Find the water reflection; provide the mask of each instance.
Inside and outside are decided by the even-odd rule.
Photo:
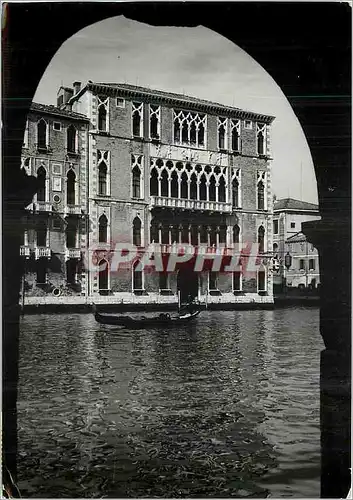
[[[25,496],[44,497],[199,497],[264,497],[277,496],[317,497],[319,492],[319,352],[322,346],[318,330],[318,310],[299,308],[270,311],[203,312],[196,324],[166,332],[159,330],[129,331],[96,324],[91,315],[29,316],[24,318],[21,327],[19,404],[19,463],[20,485]]]

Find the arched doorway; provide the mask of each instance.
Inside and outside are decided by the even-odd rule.
[[[177,289],[180,294],[180,299],[181,303],[189,302],[193,299],[198,298],[199,284],[199,278],[198,273],[189,269],[182,269],[178,271],[177,280]]]

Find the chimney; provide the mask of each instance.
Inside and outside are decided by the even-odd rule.
[[[81,89],[81,82],[77,81],[76,80],[73,84],[74,94],[75,96]]]

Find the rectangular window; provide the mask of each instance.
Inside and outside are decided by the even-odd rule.
[[[62,227],[62,223],[60,219],[59,218],[55,218],[53,219],[52,220],[52,229],[55,230],[60,230]]]
[[[305,261],[304,259],[300,259],[299,262],[299,270],[305,270]]]
[[[274,234],[278,234],[278,220],[273,220],[273,232]]]
[[[235,271],[233,274],[233,291],[241,291],[241,272],[239,271]]]
[[[315,269],[315,259],[309,259],[309,269],[310,271],[314,271]]]
[[[266,274],[265,270],[259,270],[258,273],[258,292],[265,292],[266,290]]]
[[[66,278],[68,283],[71,284],[75,284],[77,280],[77,260],[75,259],[69,259],[66,263]]]
[[[125,108],[125,99],[121,98],[117,97],[119,98],[116,98],[116,107]]]
[[[169,274],[165,273],[159,273],[159,289],[162,290],[168,290],[170,289],[169,280]]]
[[[149,105],[149,117],[150,135],[150,139],[155,140],[159,140],[160,138],[160,106],[153,105]]]
[[[46,284],[47,278],[47,259],[43,258],[39,258],[37,262],[36,276],[36,280],[37,284]]]
[[[173,138],[174,144],[179,144],[203,148],[205,147],[206,121],[206,116],[205,114],[189,112],[180,110],[173,110]]]
[[[295,227],[295,222],[291,222],[290,225],[290,226],[293,230]]]
[[[61,123],[59,122],[53,122],[53,129],[56,131],[61,131]]]
[[[68,224],[66,227],[66,244],[67,248],[76,248],[77,244],[77,225],[75,221],[70,219]]]
[[[252,129],[252,121],[250,120],[245,120],[244,123],[244,128],[247,129]]]
[[[143,274],[141,270],[139,270],[138,264],[139,266],[139,261],[136,261],[133,266],[133,290],[135,291],[142,290],[143,288]]]
[[[209,291],[213,290],[217,290],[217,273],[215,272],[210,271],[209,274],[209,288],[208,286]]]

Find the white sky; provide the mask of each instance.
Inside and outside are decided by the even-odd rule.
[[[45,72],[35,94],[34,101],[49,104],[55,104],[57,91],[60,85],[71,86],[74,81],[91,81],[126,83],[193,96],[252,111],[271,115],[277,117],[272,126],[273,190],[278,198],[290,197],[310,202],[317,203],[317,187],[311,155],[302,129],[287,100],[277,84],[258,63],[232,42],[216,33],[201,26],[196,28],[174,27],[154,27],[119,16],[105,20],[85,28],[66,41],[53,58]]]

